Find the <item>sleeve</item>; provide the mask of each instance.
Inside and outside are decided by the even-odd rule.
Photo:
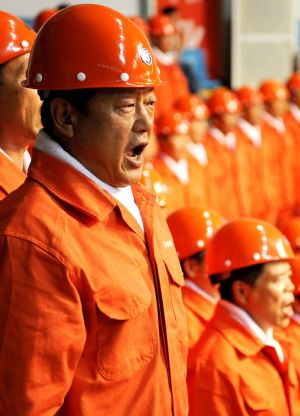
[[[54,415],[62,405],[72,382],[76,368],[84,346],[86,334],[79,295],[64,264],[37,244],[14,237],[1,237],[0,242],[0,410],[0,415],[29,416],[47,416]]]

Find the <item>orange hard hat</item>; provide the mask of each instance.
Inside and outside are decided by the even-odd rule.
[[[209,111],[207,106],[205,102],[201,99],[195,95],[188,95],[183,97],[176,101],[174,107],[185,115],[185,117],[189,119],[200,120],[206,120],[209,116]]]
[[[237,91],[236,92],[237,96],[241,103],[244,107],[247,107],[251,105],[262,104],[264,101],[262,93],[256,88],[253,87],[248,85],[245,85]]]
[[[57,13],[45,23],[39,32],[30,57],[27,79],[23,85],[30,88],[42,90],[66,90],[94,88],[155,87],[161,84],[158,68],[150,45],[146,36],[131,20],[115,10],[104,6],[93,4],[80,4],[65,8]]]
[[[292,274],[291,278],[293,283],[295,287],[294,291],[295,295],[300,295],[300,258],[299,256],[295,256],[295,258],[290,261],[290,263],[292,270]]]
[[[287,83],[287,87],[290,92],[291,92],[295,91],[300,90],[300,72],[296,72],[292,74]]]
[[[23,21],[16,17],[4,11],[0,11],[0,25],[1,29],[0,48],[0,64],[3,64],[18,56],[25,54],[30,52],[32,47],[33,42],[36,37],[36,33],[28,27],[27,27]]]
[[[141,29],[148,37],[150,33],[149,26],[148,22],[143,18],[140,16],[131,16],[130,19],[139,27],[140,31]]]
[[[172,235],[179,259],[182,260],[204,250],[208,242],[216,231],[224,222],[221,216],[216,211],[209,209],[204,209],[193,207],[186,207],[188,208],[183,208],[173,213],[166,219]]]
[[[235,93],[229,89],[225,87],[221,87],[214,90],[208,101],[208,107],[212,115],[221,115],[229,113],[237,113],[241,111],[241,105]]]
[[[293,249],[295,250],[300,248],[300,217],[292,217],[287,220],[287,221],[283,230],[283,232],[289,241]]]
[[[260,85],[260,90],[263,96],[264,102],[272,102],[276,100],[286,100],[289,98],[289,94],[288,90],[285,85],[280,82],[276,80],[266,80]]]
[[[260,264],[282,260],[289,260],[295,257],[290,244],[285,236],[275,227],[269,223],[260,220],[249,218],[237,219],[226,224],[218,230],[208,244],[206,254],[206,262],[209,275],[210,274],[226,273],[226,272],[258,264]]]
[[[161,37],[166,35],[170,35],[176,33],[176,29],[172,20],[169,16],[162,14],[157,14],[149,20],[149,27],[150,33],[152,36]]]
[[[36,17],[34,23],[34,29],[37,33],[38,32],[45,22],[55,14],[58,12],[58,9],[54,8],[55,9],[46,9],[40,12]]]
[[[155,131],[158,138],[169,136],[175,134],[187,134],[189,129],[189,123],[182,113],[175,110],[172,110],[167,113],[165,113],[156,120],[155,125]]]
[[[149,190],[155,193],[157,197],[157,201],[162,208],[167,205],[167,197],[168,189],[167,185],[163,182],[163,178],[158,171],[154,169],[153,164],[147,163],[143,169],[142,176],[140,182]]]

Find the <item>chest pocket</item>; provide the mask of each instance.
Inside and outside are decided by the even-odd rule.
[[[262,388],[258,393],[253,387],[243,385],[245,386],[241,386],[241,393],[244,400],[245,406],[249,415],[266,415],[273,416],[278,413],[273,413],[279,409],[274,408],[274,404],[272,402],[272,395],[277,393],[276,392],[270,393],[272,392],[264,392]],[[281,416],[287,416],[286,414]]]
[[[130,274],[124,278],[118,279],[117,283],[105,288],[95,295],[95,300],[97,307],[98,329],[97,338],[98,342],[97,349],[97,365],[99,374],[106,379],[113,380],[130,377],[136,371],[150,362],[154,356],[156,347],[153,331],[154,331],[150,321],[150,315],[148,310],[151,303],[151,294],[140,271],[137,267],[136,271]]]

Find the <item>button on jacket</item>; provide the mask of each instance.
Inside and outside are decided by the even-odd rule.
[[[228,313],[222,306],[218,304],[215,314],[200,341],[192,351],[192,357],[194,361],[193,369],[189,381],[189,386],[193,391],[190,407],[190,415],[239,416],[259,415],[268,416],[293,416],[300,415],[300,405],[298,380],[293,364],[290,360],[290,347],[288,343],[281,343],[286,359],[282,365],[276,355],[270,353],[270,347],[266,346]]]
[[[11,192],[18,188],[21,184],[22,185],[26,178],[26,174],[22,171],[6,156],[0,151],[0,200],[4,198]]]
[[[187,415],[186,375],[187,333],[181,290],[184,281],[171,236],[155,197],[136,184],[132,189],[143,219],[145,234],[127,209],[74,168],[36,149],[29,171],[28,179],[17,191],[7,197],[0,205],[0,349],[0,414],[19,416],[71,415],[76,416],[128,415],[132,416],[149,415]]]

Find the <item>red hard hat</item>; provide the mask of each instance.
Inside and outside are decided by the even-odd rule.
[[[238,98],[243,106],[246,107],[257,104],[262,104],[264,100],[263,101],[263,96],[261,92],[258,89],[251,86],[246,85],[239,89],[236,93]]]
[[[30,57],[27,79],[23,86],[35,89],[44,90],[69,90],[87,88],[98,88],[153,87],[161,84],[158,68],[146,35],[128,18],[116,11],[104,6],[92,4],[81,4],[65,8],[57,13],[45,23],[39,32]]]
[[[285,86],[285,85],[278,81],[274,80],[266,80],[260,85],[260,90],[263,96],[265,102],[272,102],[276,100],[286,100],[289,98],[289,94],[288,90]]]
[[[189,123],[182,113],[174,110],[164,114],[157,119],[155,125],[155,131],[158,138],[169,136],[175,134],[187,134],[189,129]]]
[[[292,270],[292,276],[291,278],[293,283],[295,287],[294,291],[295,295],[300,295],[300,257],[298,256],[295,257],[295,258],[290,261],[290,263]]]
[[[176,33],[176,29],[172,20],[169,16],[162,14],[158,14],[150,19],[149,21],[149,25],[150,33],[152,36],[161,37],[166,35],[170,35]]]
[[[201,120],[206,120],[209,116],[209,111],[207,106],[205,102],[201,99],[195,95],[188,95],[181,98],[177,101],[176,102],[174,107],[185,115],[188,119]]]
[[[38,32],[45,22],[55,14],[58,12],[58,9],[54,8],[55,9],[46,9],[40,12],[36,17],[34,23],[34,29],[37,33]]]
[[[221,87],[214,90],[208,101],[208,107],[212,115],[218,115],[216,114],[223,115],[229,113],[237,113],[241,111],[241,105],[236,95],[234,92],[225,87]]]
[[[300,217],[292,217],[288,219],[286,224],[283,230],[283,232],[289,241],[293,249],[295,250],[300,248]]]
[[[292,75],[289,79],[287,83],[287,87],[291,93],[292,92],[295,91],[300,90],[300,72],[296,72],[292,74]]]
[[[131,16],[130,19],[139,27],[140,31],[141,29],[148,37],[150,33],[149,26],[148,22],[143,18],[140,16]]]
[[[206,254],[206,263],[209,274],[225,273],[234,270],[258,264],[290,259],[294,258],[294,253],[287,239],[277,228],[270,224],[260,220],[247,218],[237,219],[226,224],[218,230],[208,244]]]
[[[204,250],[208,242],[216,231],[224,222],[221,216],[216,211],[209,209],[203,209],[191,207],[189,208],[183,208],[173,213],[166,219],[172,235],[179,259],[182,260]]]
[[[0,48],[0,64],[3,64],[18,56],[25,54],[30,52],[32,47],[33,42],[36,36],[36,33],[25,25],[23,21],[16,17],[4,11],[0,11],[0,25],[1,29]]]

